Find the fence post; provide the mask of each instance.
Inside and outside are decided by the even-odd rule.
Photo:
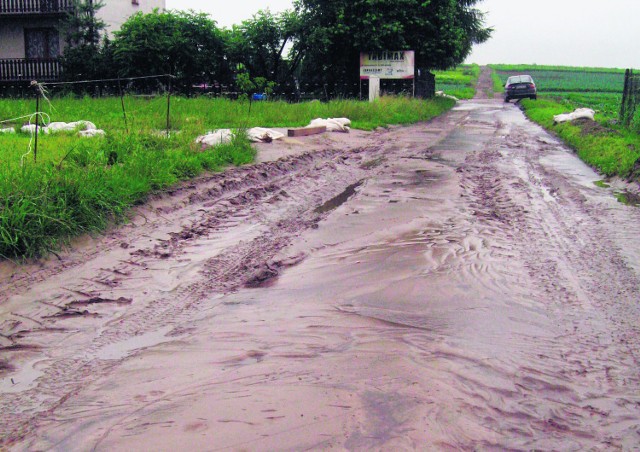
[[[630,100],[630,104],[627,109],[628,121],[628,126],[631,127],[640,99],[640,74],[634,74],[632,69],[630,72],[631,81],[630,86],[630,94],[629,96]]]
[[[170,109],[171,91],[172,87],[171,82],[172,75],[168,75],[168,82],[167,103],[167,109],[166,126],[166,130],[167,138],[169,138],[170,134],[170,126],[171,128],[170,119]]]
[[[127,118],[125,106],[124,101],[124,97],[123,91],[121,85],[120,77],[118,75],[118,81],[117,79],[119,93],[121,102],[121,106],[122,108],[125,127],[127,134],[129,134],[129,131]]]
[[[33,80],[31,83],[35,90],[36,96],[35,127],[34,150],[34,163],[37,163],[37,157],[38,139],[39,125],[40,107],[39,109],[40,92],[39,87],[37,81]]]
[[[629,69],[626,69],[625,72],[623,92],[621,104],[619,114],[619,120],[621,124],[624,124],[626,120],[626,106],[629,89]]]

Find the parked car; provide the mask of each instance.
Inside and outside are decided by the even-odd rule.
[[[533,78],[529,75],[520,75],[516,76],[512,76],[508,78],[505,87],[505,102],[509,102],[509,100],[514,99],[530,98],[534,100],[537,99],[537,90]]]

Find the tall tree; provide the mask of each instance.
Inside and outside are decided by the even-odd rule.
[[[484,42],[491,36],[492,29],[484,26],[484,14],[473,6],[481,0],[298,0],[296,8],[304,25],[301,34],[294,47],[296,51],[304,52],[304,72],[308,78],[326,82],[355,81],[358,77],[359,53],[365,51],[392,50],[414,50],[416,54],[416,67],[427,70],[449,68],[461,63],[471,51],[473,44]]]
[[[286,11],[275,15],[268,10],[261,10],[250,19],[244,21],[239,25],[234,25],[225,35],[228,59],[233,62],[242,64],[253,78],[260,77],[280,84],[289,75],[295,61],[287,58],[287,53],[298,31],[299,24],[298,15],[291,11]]]
[[[108,73],[109,68],[105,67],[103,54],[108,53],[109,42],[105,39],[101,46],[101,37],[105,28],[105,22],[97,17],[97,12],[105,5],[100,1],[84,0],[74,0],[74,7],[61,23],[60,28],[66,43],[61,60],[64,80],[74,80],[104,78]]]
[[[177,84],[188,90],[191,84],[219,80],[225,65],[224,48],[222,33],[205,13],[173,11],[158,12],[157,10],[150,14],[139,13],[130,17],[115,34],[113,55],[120,76],[126,77],[169,74],[174,75],[177,79]]]

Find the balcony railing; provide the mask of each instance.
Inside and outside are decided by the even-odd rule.
[[[74,7],[74,0],[0,0],[0,15],[48,14],[58,14],[73,11]]]
[[[33,80],[42,81],[54,81],[58,80],[61,72],[61,66],[58,59],[0,59],[0,82],[6,82],[29,81]]]

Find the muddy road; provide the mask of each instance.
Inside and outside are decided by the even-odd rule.
[[[526,120],[517,106],[487,97],[482,89],[477,99],[461,102],[453,111],[427,124],[261,145],[259,163],[189,183],[139,209],[132,223],[43,262],[18,269],[5,262],[0,271],[0,445],[16,450],[148,450],[459,449],[632,450],[640,443],[640,307],[640,210],[616,202],[612,189],[593,185],[600,178],[550,135]]]

